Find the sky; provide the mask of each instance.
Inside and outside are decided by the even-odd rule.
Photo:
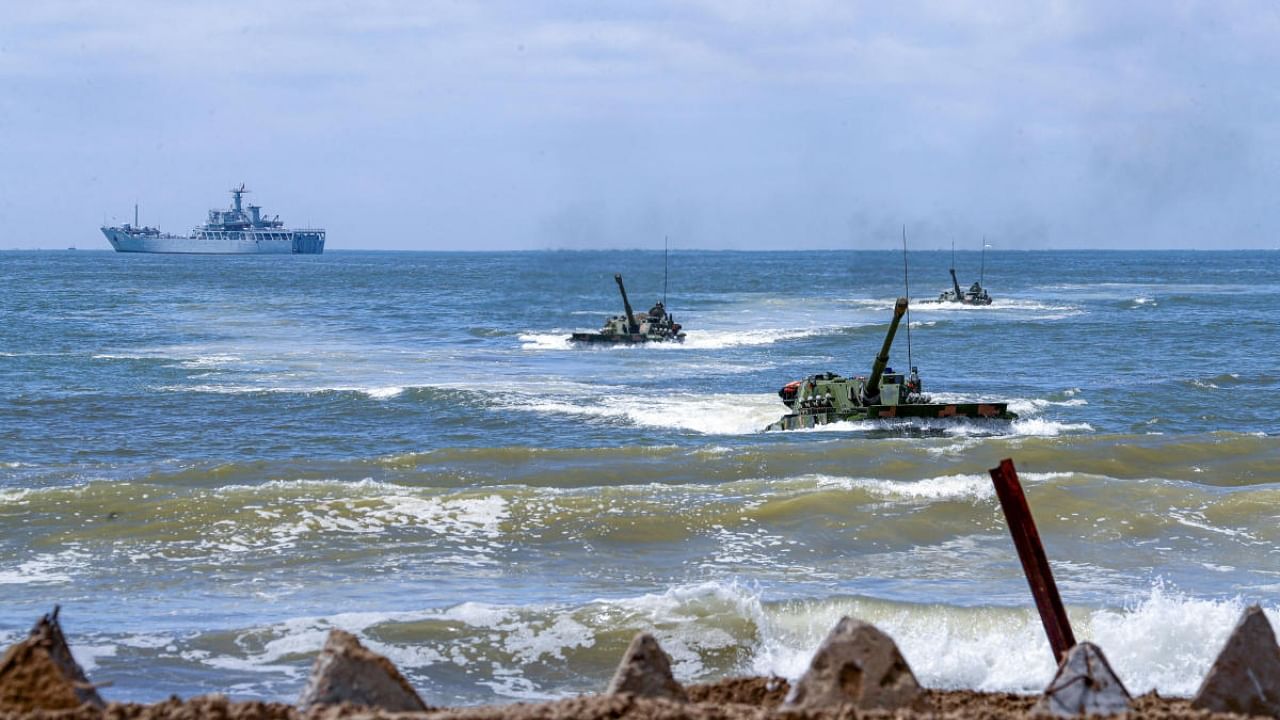
[[[231,200],[226,190],[244,181],[254,201],[289,224],[326,227],[329,249],[446,250],[661,248],[754,249],[894,248],[904,224],[916,248],[979,247],[983,236],[996,249],[1091,248],[1278,248],[1280,232],[1280,2],[1121,2],[730,0],[564,0],[489,2],[281,0],[247,3],[146,0],[83,2],[0,2],[0,248],[108,248],[98,227],[132,220],[134,202],[144,223],[183,233]]]

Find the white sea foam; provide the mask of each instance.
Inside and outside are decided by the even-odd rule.
[[[620,395],[585,398],[578,402],[531,398],[515,403],[516,408],[536,412],[614,418],[643,426],[659,428],[677,428],[710,435],[740,435],[758,432],[785,412],[785,408],[774,394],[743,395],[721,394],[670,394],[659,396]]]
[[[243,362],[242,358],[234,354],[222,353],[217,353],[208,355],[201,355],[178,363],[179,367],[191,369],[200,369],[215,370],[234,366]]]
[[[826,476],[815,476],[815,483],[820,487],[838,487],[848,489],[859,488],[886,497],[933,501],[963,499],[970,500],[986,499],[994,496],[990,477],[975,475],[960,474],[927,478],[916,481],[904,481],[868,478],[846,478]]]
[[[509,517],[507,501],[499,495],[476,497],[419,497],[404,495],[385,495],[371,498],[334,499],[311,503],[284,522],[271,528],[273,541],[282,546],[290,545],[303,537],[335,533],[362,534],[379,534],[406,528],[416,528],[429,531],[453,544],[466,544],[467,554],[456,556],[460,562],[471,565],[489,565],[495,562],[492,556],[493,547],[480,541],[500,536],[502,522]],[[258,549],[250,542],[233,540],[217,549],[236,552]],[[442,557],[436,562],[446,562]]]
[[[1240,599],[1204,599],[1185,596],[1156,585],[1148,597],[1129,607],[1117,610],[1100,610],[1091,615],[1086,633],[1106,650],[1108,659],[1130,691],[1136,694],[1156,690],[1165,695],[1191,695],[1244,610],[1245,602]],[[1266,611],[1272,625],[1280,624],[1280,609],[1272,607]]]
[[[861,477],[842,477],[827,475],[801,476],[795,479],[803,484],[812,483],[815,487],[824,488],[860,489],[889,499],[915,500],[931,502],[941,502],[958,500],[981,501],[994,497],[992,484],[988,475],[966,474],[957,474],[932,477],[916,480],[897,480]],[[1022,472],[1019,477],[1026,483],[1046,482],[1071,476],[1071,473],[1036,473]]]
[[[0,566],[0,585],[26,585],[65,584],[71,582],[75,573],[89,565],[90,558],[88,554],[76,548],[72,548],[55,553],[40,553],[9,566]]]
[[[1031,417],[1033,418],[1020,418],[1011,423],[1011,427],[1015,435],[1045,437],[1055,437],[1065,434],[1094,432],[1094,427],[1087,423],[1066,423]]]
[[[990,305],[969,305],[961,303],[941,302],[934,300],[913,300],[913,312],[942,312],[985,313],[1007,311],[1034,313],[1051,313],[1046,316],[1037,316],[1037,319],[1060,318],[1083,313],[1082,309],[1075,305],[1046,302],[1035,300],[1012,298],[995,298]]]
[[[475,603],[411,612],[371,612],[293,619],[267,627],[246,630],[243,637],[259,648],[244,655],[219,655],[190,649],[180,654],[188,660],[219,668],[276,672],[298,678],[306,669],[287,659],[319,650],[330,628],[344,628],[409,672],[429,671],[432,666],[455,663],[471,668],[475,684],[503,697],[541,699],[564,696],[557,679],[565,671],[604,675],[608,668],[581,665],[581,651],[638,631],[652,632],[672,658],[674,675],[683,682],[708,680],[721,675],[774,674],[795,680],[806,668],[815,648],[840,618],[847,615],[870,621],[894,638],[919,679],[927,686],[1038,693],[1056,670],[1039,621],[1029,602],[1020,608],[901,603],[858,597],[839,597],[765,601],[760,588],[729,581],[678,585],[661,592],[575,604],[506,606]],[[1136,694],[1154,690],[1168,696],[1192,693],[1245,606],[1243,601],[1188,597],[1158,586],[1128,603],[1101,609],[1069,607],[1077,638],[1100,643],[1121,680]],[[463,624],[443,638],[386,642],[379,627],[425,623]],[[1280,621],[1276,608],[1266,609],[1273,623]]]
[[[70,647],[74,658],[86,673],[92,673],[98,666],[98,659],[106,657],[115,657],[118,649],[117,645],[111,644],[91,645],[77,644]]]
[[[645,343],[641,345],[623,344],[611,344],[596,346],[575,344],[569,340],[570,333],[526,333],[518,336],[523,349],[540,351],[580,349],[591,350],[642,350],[667,351],[720,349],[743,346],[762,346],[823,333],[824,329],[750,329],[721,331],[687,330],[684,342]]]
[[[295,386],[281,385],[211,384],[203,384],[158,386],[154,389],[161,392],[202,393],[220,395],[269,394],[291,394],[306,395],[319,393],[340,392],[360,394],[375,400],[386,400],[399,396],[407,388],[399,386],[361,386],[338,384],[299,385]]]
[[[682,346],[688,349],[718,349],[743,346],[761,346],[821,334],[825,330],[816,328],[812,329],[763,329],[728,331],[687,331],[687,337],[684,342],[670,347]]]
[[[1025,399],[1021,398],[1016,398],[1008,402],[1009,410],[1021,416],[1039,413],[1050,407],[1076,407],[1088,405],[1088,401],[1084,398],[1072,397],[1066,400],[1057,401],[1040,398]]]
[[[770,606],[752,662],[752,671],[762,674],[774,673],[794,679],[806,668],[811,652],[840,617],[846,614],[871,621],[894,638],[918,677],[926,685],[945,688],[969,688],[992,691],[1037,692],[1047,684],[1056,668],[1035,612],[1000,608],[955,608],[852,599]],[[1244,609],[1243,601],[1192,598],[1168,592],[1158,585],[1147,596],[1126,607],[1098,610],[1070,609],[1078,640],[1096,641],[1106,651],[1110,663],[1127,687],[1136,694],[1155,690],[1165,695],[1188,695],[1194,692],[1215,654]],[[1269,608],[1268,613],[1276,623],[1277,608]]]
[[[518,339],[522,344],[523,349],[530,350],[568,350],[574,347],[570,339],[570,333],[566,332],[558,333],[528,333],[519,335]]]

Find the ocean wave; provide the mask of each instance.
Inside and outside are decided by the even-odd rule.
[[[1093,432],[1094,428],[1088,423],[1070,423],[1054,421],[1041,418],[1020,418],[1013,421],[1011,425],[1014,434],[1023,436],[1054,437],[1066,434],[1075,434]]]
[[[75,645],[76,656],[88,655],[107,677],[146,656],[154,665],[168,662],[253,673],[256,681],[241,688],[244,694],[273,696],[276,688],[301,687],[309,662],[333,627],[357,634],[366,645],[388,657],[426,692],[429,704],[560,698],[602,689],[634,633],[651,632],[671,657],[673,674],[682,682],[704,682],[735,675],[778,675],[794,681],[804,672],[816,647],[843,615],[871,622],[891,636],[923,685],[935,688],[1034,693],[1044,689],[1057,667],[1029,598],[1023,607],[914,604],[855,596],[773,599],[755,585],[729,581],[675,585],[663,591],[577,603],[508,605],[473,602],[416,611],[347,613],[297,618],[233,631],[227,641],[212,644],[199,634],[141,647],[122,638],[96,636],[90,645]],[[1113,669],[1131,692],[1181,696],[1192,694],[1246,605],[1242,600],[1187,596],[1158,584],[1129,602],[1101,608],[1068,606],[1077,639],[1093,641],[1103,647]],[[1273,624],[1280,620],[1276,606],[1265,608]],[[457,665],[470,669],[465,673],[448,672]],[[114,647],[131,647],[127,655]]]
[[[196,393],[220,395],[298,395],[309,396],[339,394],[357,395],[374,400],[388,400],[399,396],[405,392],[406,387],[396,386],[307,385],[297,386],[280,386],[229,384],[205,384],[156,386],[155,391],[171,393]]]
[[[1021,416],[1039,413],[1050,407],[1077,407],[1089,405],[1088,400],[1073,396],[1077,393],[1071,393],[1072,397],[1064,400],[1055,400],[1044,398],[1016,398],[1009,401],[1009,410]]]
[[[73,519],[46,524],[75,549],[0,563],[0,575],[9,584],[65,583],[78,576],[98,574],[105,554],[125,558],[138,569],[174,561],[228,563],[287,562],[293,549],[304,546],[312,560],[337,562],[353,548],[375,549],[391,561],[407,553],[443,565],[493,567],[541,546],[548,531],[569,539],[614,538],[621,542],[662,543],[701,542],[711,565],[729,563],[757,573],[796,567],[800,560],[788,556],[789,547],[803,548],[819,540],[805,532],[781,530],[822,516],[853,533],[851,550],[859,548],[858,529],[877,526],[885,509],[897,505],[917,507],[917,511],[894,522],[894,538],[928,544],[939,541],[939,522],[948,526],[945,537],[965,537],[981,530],[993,495],[983,460],[975,470],[897,477],[841,471],[844,460],[817,449],[811,458],[783,458],[766,474],[749,458],[727,458],[742,469],[705,479],[695,467],[689,474],[698,481],[660,483],[661,473],[629,473],[630,466],[652,466],[651,458],[600,458],[611,474],[629,480],[549,486],[506,483],[484,489],[413,486],[370,479],[353,482],[305,479],[188,489],[102,482],[76,487],[32,491],[6,510],[16,516],[46,517],[56,512]],[[1044,486],[1063,517],[1048,519],[1047,531],[1087,535],[1099,528],[1079,524],[1065,515],[1096,517],[1110,542],[1141,542],[1157,531],[1186,537],[1188,528],[1258,546],[1276,539],[1276,533],[1249,508],[1278,499],[1276,489],[1247,487],[1232,495],[1186,481],[1150,478],[1139,483],[1079,471],[1048,469],[1036,463],[1023,466],[1024,482]],[[1114,506],[1145,507],[1154,502],[1164,510],[1135,523],[1114,514]],[[959,512],[948,504],[960,501],[974,504],[973,511]],[[596,471],[588,467],[577,471],[590,478]],[[861,461],[870,468],[874,456]]]

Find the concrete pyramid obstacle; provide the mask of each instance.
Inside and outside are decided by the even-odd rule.
[[[100,709],[106,705],[72,655],[58,620],[59,608],[55,607],[53,612],[41,618],[26,639],[10,647],[0,660],[0,710],[21,712],[74,709],[86,704]]]
[[[1229,712],[1247,715],[1265,715],[1280,718],[1280,652],[1273,629],[1259,606],[1255,605],[1246,609],[1203,681],[1192,702],[1192,708],[1224,713]]]
[[[633,639],[626,651],[606,691],[608,695],[628,693],[639,697],[654,698],[663,698],[685,703],[688,698],[682,685],[675,680],[672,674],[669,657],[650,633],[639,633]]]
[[[916,678],[894,642],[890,637],[869,623],[844,617],[827,636],[816,652],[808,669],[792,689],[783,706],[784,710],[813,710],[851,706],[861,710],[881,709],[892,710],[911,705],[922,693]]]
[[[353,634],[335,628],[330,632],[325,645],[314,663],[311,674],[298,702],[299,707],[305,709],[315,705],[347,703],[394,712],[417,712],[429,709],[397,668],[386,658],[365,648]]]
[[[1040,716],[1069,717],[1092,715],[1103,716],[1124,713],[1130,710],[1131,696],[1111,668],[1100,648],[1091,643],[1083,642],[1073,646],[1061,664],[1054,678],[1032,710],[1032,714]]]

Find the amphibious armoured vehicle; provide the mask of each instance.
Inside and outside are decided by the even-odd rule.
[[[914,366],[907,377],[888,368],[889,352],[901,320],[908,308],[907,298],[898,298],[892,320],[881,349],[873,364],[870,376],[846,378],[831,372],[818,374],[786,384],[777,394],[792,411],[767,427],[766,431],[808,428],[840,421],[892,418],[933,418],[962,417],[1012,420],[1018,416],[1008,411],[1007,403],[992,402],[972,403],[936,403],[923,393],[917,370]]]
[[[572,334],[571,340],[575,342],[636,344],[651,342],[683,342],[685,335],[682,328],[666,310],[663,302],[659,301],[646,313],[635,314],[629,302],[621,274],[615,274],[615,280],[621,293],[625,314],[620,316],[613,316],[608,319],[600,331],[592,333],[581,332]]]
[[[971,305],[990,305],[992,300],[988,293],[981,284],[985,275],[985,250],[987,246],[984,235],[981,260],[980,280],[972,284],[967,291],[962,291],[957,279],[955,268],[955,250],[953,241],[952,248],[952,262],[949,270],[953,284],[953,289],[942,292],[939,297],[939,302],[950,302]]]
[[[956,277],[955,269],[951,267],[950,272],[953,283],[953,290],[944,291],[939,297],[939,302],[956,302],[971,305],[990,305],[992,300],[988,293],[979,282],[975,282],[966,290],[962,290]]]

